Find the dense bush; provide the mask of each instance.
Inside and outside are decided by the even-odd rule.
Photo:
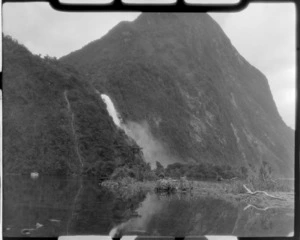
[[[242,170],[237,168],[233,168],[228,165],[223,166],[208,164],[189,164],[179,163],[175,163],[167,166],[165,169],[158,165],[155,171],[158,177],[162,176],[174,178],[179,178],[185,176],[189,178],[189,179],[198,180],[213,179],[217,180],[238,178],[243,178],[246,176],[242,174]]]
[[[179,180],[169,179],[161,179],[156,182],[155,189],[156,192],[165,192],[169,193],[173,192],[178,191],[184,192],[189,191],[193,189],[193,185],[192,182],[183,177],[182,176]]]
[[[177,190],[176,185],[176,183],[175,182],[171,180],[161,179],[156,182],[155,191],[158,192],[164,192],[171,193],[176,191]]]
[[[132,178],[143,180],[146,172],[150,170],[150,166],[145,163],[140,149],[134,141],[128,138],[124,132],[116,127],[108,113],[105,104],[90,84],[83,80],[82,75],[70,67],[65,66],[57,60],[48,56],[44,58],[32,54],[24,47],[10,37],[3,37],[4,56],[3,65],[3,86],[5,90],[3,97],[4,104],[3,109],[3,119],[4,169],[5,173],[27,174],[36,171],[44,175],[59,175],[82,174],[92,176],[96,176],[101,179],[118,178],[127,175]]]

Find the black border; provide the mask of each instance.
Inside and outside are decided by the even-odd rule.
[[[294,0],[241,0],[237,3],[231,4],[193,4],[185,3],[184,0],[179,0],[175,3],[157,4],[138,4],[122,3],[122,0],[115,0],[111,3],[101,4],[76,4],[62,3],[58,0],[2,0],[2,10],[4,3],[9,2],[21,3],[28,2],[48,2],[52,8],[59,11],[78,12],[108,12],[112,11],[125,12],[131,11],[148,12],[224,12],[233,12],[242,10],[247,7],[249,3],[294,3],[296,12],[296,89],[297,91],[296,98],[295,141],[295,151],[294,155],[295,165],[295,202],[294,233],[294,237],[236,237],[240,240],[255,240],[259,239],[278,240],[282,239],[293,240],[300,240],[300,201],[299,196],[300,188],[299,177],[300,173],[299,154],[300,154],[299,150],[300,138],[299,134],[300,122],[300,107],[298,94],[300,94],[299,66],[300,60],[299,51],[300,47],[299,42],[300,36],[299,25],[300,1]],[[18,237],[3,237],[3,239],[25,239]],[[0,87],[2,90],[2,71],[0,74]],[[175,240],[183,240],[185,237],[174,237]],[[205,239],[204,235],[203,236],[195,237],[195,239]],[[58,239],[57,237],[51,238],[46,237],[41,239]],[[119,240],[119,238],[111,238],[114,240]],[[143,239],[142,236],[136,238],[139,239]],[[29,238],[32,239],[39,239],[41,238]],[[2,57],[2,65],[3,63],[3,55]],[[154,239],[161,239],[158,237]]]

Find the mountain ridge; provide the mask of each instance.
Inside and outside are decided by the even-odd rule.
[[[183,159],[183,162],[205,162],[224,163],[247,167],[251,172],[258,172],[262,165],[269,165],[274,174],[293,175],[292,165],[293,155],[293,132],[286,126],[277,109],[266,77],[256,68],[247,62],[232,45],[229,39],[215,21],[208,14],[160,13],[142,13],[135,21],[120,23],[99,40],[94,41],[81,49],[61,58],[60,61],[73,66],[84,74],[86,80],[101,92],[107,94],[114,100],[124,121],[140,122],[145,121],[149,124],[152,134],[160,141],[167,145],[167,149],[177,158]]]

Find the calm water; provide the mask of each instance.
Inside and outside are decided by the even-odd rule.
[[[208,235],[266,236],[287,236],[293,229],[294,213],[293,209],[270,209],[263,211],[251,207],[245,210],[245,205],[233,203],[211,197],[200,198],[186,194],[167,196],[139,193],[132,196],[119,196],[99,186],[96,181],[73,178],[41,177],[35,180],[22,176],[4,176],[3,231],[4,236],[30,236],[34,237],[45,236],[76,235],[143,235],[169,236]]]

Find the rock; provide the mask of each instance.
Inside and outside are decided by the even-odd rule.
[[[32,179],[35,179],[39,177],[39,173],[37,172],[31,172],[31,174],[30,175]]]

